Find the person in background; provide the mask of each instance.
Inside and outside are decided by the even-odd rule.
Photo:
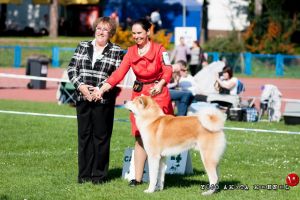
[[[151,23],[145,19],[139,19],[134,21],[131,29],[133,38],[136,44],[128,48],[128,50],[120,66],[106,81],[97,93],[95,97],[99,99],[112,89],[123,79],[130,68],[132,69],[136,77],[136,80],[133,87],[133,91],[131,99],[133,99],[138,96],[143,95],[151,96],[160,106],[164,113],[169,114],[173,114],[173,108],[171,102],[171,98],[166,84],[170,82],[172,75],[172,67],[166,49],[161,45],[150,40],[150,33]],[[130,117],[132,128],[132,134],[135,138],[134,156],[135,172],[135,179],[130,181],[129,186],[136,186],[141,184],[144,170],[144,166],[147,156],[143,144],[140,133],[136,125],[133,114],[131,112]]]
[[[226,65],[223,69],[221,74],[217,74],[216,77],[217,88],[218,86],[220,94],[224,94],[237,95],[237,85],[238,79],[235,77],[233,77],[233,72],[231,68],[227,66]]]
[[[185,40],[184,37],[180,37],[180,44],[176,46],[174,50],[172,51],[171,58],[171,62],[175,61],[176,64],[179,60],[184,60],[182,61],[186,62],[188,61],[188,57],[190,54],[190,48],[185,44]]]
[[[151,11],[150,19],[152,23],[154,26],[154,33],[155,33],[159,30],[160,30],[162,26],[162,22],[161,17],[159,11],[159,9],[155,9],[155,11],[154,9],[152,13]]]
[[[181,68],[180,69],[180,78],[178,83],[178,87],[183,91],[188,91],[195,95],[195,88],[196,82],[195,84],[194,77],[188,72],[187,63],[185,61],[181,60],[177,62],[180,64]]]
[[[180,88],[179,84],[181,77],[181,73],[182,75],[181,69],[186,70],[186,63],[183,61],[178,61],[178,63],[175,63],[173,66],[173,77],[171,83],[168,84],[169,92],[170,90],[171,100],[174,101],[177,108],[177,116],[183,116],[187,115],[188,108],[191,103],[193,100],[193,94],[191,91],[187,90],[182,90],[182,88]]]
[[[118,67],[122,61],[123,51],[119,46],[110,42],[110,38],[115,34],[117,26],[115,20],[108,17],[102,17],[95,20],[93,27],[95,31],[94,39],[90,41],[83,41],[79,43],[71,60],[67,69],[69,79],[76,89],[76,106],[78,130],[78,183],[82,183],[91,181],[94,184],[102,184],[107,178],[109,163],[110,140],[112,135],[114,116],[115,102],[117,94],[117,90],[113,89],[106,93],[101,100],[94,98],[95,92],[99,90],[103,83]]]
[[[133,21],[130,17],[127,17],[125,21],[125,23],[123,27],[123,30],[130,30],[132,25]]]
[[[189,65],[190,72],[193,77],[199,70],[201,70],[202,53],[202,49],[201,49],[198,41],[194,41],[190,52],[191,54],[191,59]]]
[[[111,13],[110,18],[113,18],[111,19],[115,20],[116,24],[119,25],[119,16],[117,11],[115,11]]]

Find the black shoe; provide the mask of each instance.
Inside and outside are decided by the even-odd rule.
[[[92,179],[92,184],[97,185],[102,184],[108,181],[107,180],[106,178],[101,178],[103,179]]]
[[[104,182],[104,180],[92,180],[92,184],[97,185],[103,184]]]
[[[144,182],[140,181],[141,182],[134,180],[136,179],[134,179],[130,181],[129,184],[130,187],[134,187],[138,185],[140,185]]]
[[[83,178],[78,178],[78,183],[81,184],[88,182],[92,181],[91,180],[91,178],[87,177]]]

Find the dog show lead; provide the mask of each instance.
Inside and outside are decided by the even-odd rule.
[[[169,91],[166,85],[170,82],[172,74],[172,68],[167,51],[163,46],[150,40],[150,33],[151,23],[145,19],[138,19],[133,24],[131,28],[133,38],[136,44],[128,48],[128,50],[119,67],[106,81],[100,89],[100,90],[94,93],[96,100],[101,99],[104,93],[109,91],[113,88],[120,82],[121,82],[131,67],[136,77],[136,81],[134,82],[131,100],[138,96],[143,95],[151,96],[158,104],[165,114],[173,114],[173,109],[170,96]],[[135,138],[134,156],[135,172],[135,178],[129,182],[129,186],[135,186],[141,184],[142,182],[144,167],[147,156],[143,144],[140,133],[137,127],[133,114],[131,112],[130,118],[132,129],[132,134]]]

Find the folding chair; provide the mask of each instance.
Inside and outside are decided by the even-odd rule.
[[[74,97],[75,92],[75,88],[72,83],[68,82],[61,82],[60,86],[60,90],[61,94],[60,93],[59,101],[62,103],[70,103],[75,104],[76,102],[75,98]]]
[[[241,121],[242,119],[242,110],[240,107],[240,97],[237,95],[219,94],[209,94],[207,97],[207,102],[214,103],[218,105],[217,107],[224,111],[227,115],[228,119],[237,120]],[[235,115],[233,116],[232,112],[239,113],[239,115],[237,116]],[[234,118],[239,118],[237,119]]]

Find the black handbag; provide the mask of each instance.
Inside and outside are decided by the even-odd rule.
[[[133,87],[133,91],[137,92],[141,92],[143,88],[143,83],[137,80],[135,80],[134,83]]]

